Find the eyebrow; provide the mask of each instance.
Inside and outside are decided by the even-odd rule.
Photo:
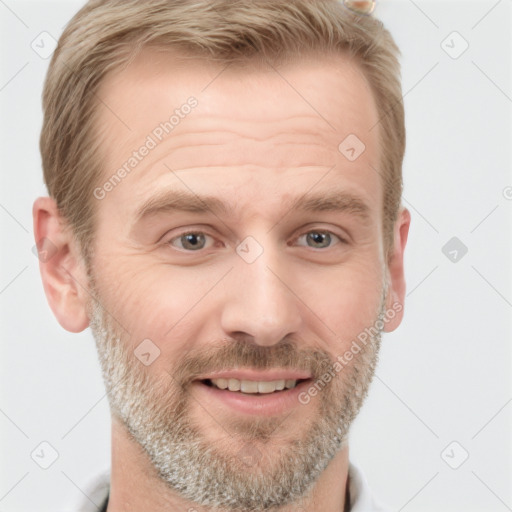
[[[192,192],[180,190],[172,190],[160,193],[146,200],[136,212],[136,223],[144,219],[158,214],[176,212],[186,212],[202,214],[211,213],[217,216],[231,217],[235,215],[235,208],[214,196],[206,195],[201,196]],[[287,213],[291,211],[316,212],[345,212],[354,214],[364,221],[368,220],[370,209],[366,203],[359,197],[344,191],[331,191],[319,193],[307,193],[292,200],[285,209]]]

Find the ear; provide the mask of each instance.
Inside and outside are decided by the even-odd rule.
[[[384,332],[390,332],[396,329],[400,324],[403,318],[405,294],[406,287],[404,273],[404,252],[408,236],[411,218],[410,213],[404,206],[400,211],[394,227],[394,242],[393,247],[389,255],[387,264],[388,282],[389,285],[386,300],[386,309],[395,311],[395,316],[385,323]]]
[[[40,197],[35,200],[33,207],[33,225],[39,260],[39,266],[45,293],[50,307],[61,326],[71,332],[79,332],[85,329],[89,324],[87,313],[87,301],[89,294],[86,269],[67,222],[62,218],[54,200],[49,197]]]

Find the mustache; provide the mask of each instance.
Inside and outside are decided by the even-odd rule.
[[[327,352],[316,348],[299,349],[296,343],[285,340],[271,346],[259,346],[252,341],[230,340],[207,345],[207,347],[191,351],[181,360],[173,373],[174,378],[183,385],[196,379],[200,376],[209,373],[237,368],[260,370],[269,370],[273,368],[307,371],[316,379],[323,375],[335,362]]]

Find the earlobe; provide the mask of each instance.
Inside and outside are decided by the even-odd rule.
[[[39,266],[45,292],[49,305],[61,326],[71,332],[79,332],[85,329],[89,324],[87,313],[88,290],[87,275],[81,256],[72,236],[71,230],[61,215],[54,200],[49,197],[40,197],[35,200],[33,207],[33,229],[39,257]]]
[[[401,323],[403,316],[406,286],[404,272],[404,253],[407,241],[411,218],[410,213],[404,206],[400,211],[394,229],[394,245],[388,261],[387,267],[389,282],[388,294],[386,300],[386,307],[388,312],[393,311],[393,315],[389,314],[389,321],[386,322],[384,332],[390,332],[396,329]]]

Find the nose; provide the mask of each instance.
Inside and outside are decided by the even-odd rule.
[[[266,248],[258,258],[251,263],[236,255],[235,266],[227,277],[225,302],[221,316],[221,327],[226,335],[232,337],[243,335],[250,338],[257,344],[263,346],[275,345],[281,340],[299,331],[302,321],[300,310],[299,299],[294,295],[292,277],[286,272],[282,254]]]

